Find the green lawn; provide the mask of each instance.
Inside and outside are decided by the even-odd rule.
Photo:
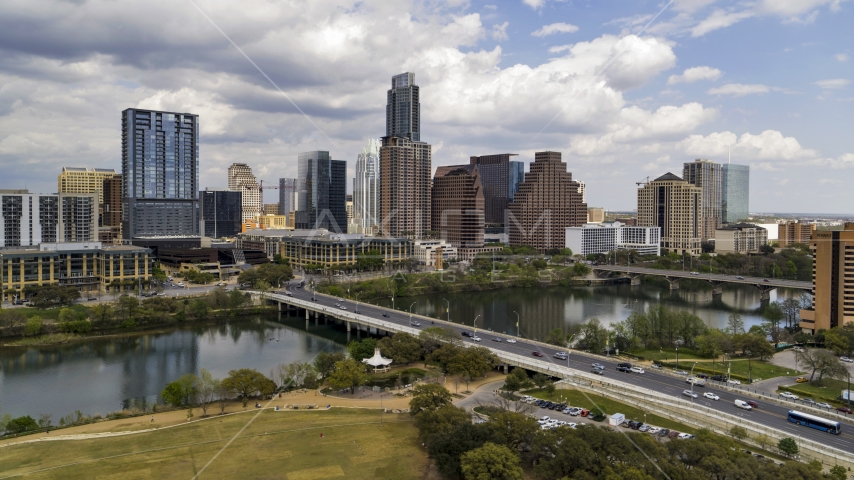
[[[20,310],[25,316],[30,317],[35,315],[40,317],[44,320],[58,321],[60,312],[63,307],[58,307],[43,309],[28,306],[23,308]],[[88,315],[88,309],[85,305],[75,304],[70,307],[71,308]]]
[[[205,471],[201,478],[286,478],[290,480],[316,480],[330,478],[423,479],[428,460],[417,439],[417,431],[408,415],[383,414],[384,426],[379,426],[380,414],[377,410],[333,409],[328,411],[302,412],[264,411]],[[37,479],[121,478],[127,480],[155,478],[191,478],[257,413],[250,411],[152,432],[104,439],[44,442],[3,448],[0,457],[0,479],[15,474]]]
[[[556,390],[552,393],[548,393],[544,390],[535,389],[523,392],[523,393],[537,398],[565,402],[569,405],[587,409],[592,409],[595,405],[604,410],[606,414],[623,413],[628,420],[644,421],[644,410],[601,396],[576,390],[566,390],[562,389]],[[645,423],[682,432],[697,434],[697,429],[693,428],[654,414],[647,414]]]
[[[783,376],[790,376],[801,375],[804,373],[794,370],[774,365],[767,362],[752,359],[748,362],[747,358],[743,360],[739,359],[731,362],[709,361],[700,361],[694,368],[695,373],[701,372],[709,374],[717,374],[730,372],[735,378],[746,380],[750,371],[751,378],[755,381]],[[690,371],[695,361],[687,361],[683,362],[680,354],[679,370]],[[663,362],[665,366],[675,368],[675,362]]]
[[[794,383],[786,386],[788,390],[794,392],[802,398],[811,398],[817,401],[826,401],[833,404],[843,405],[845,403],[837,400],[843,390],[847,389],[848,385],[847,381],[843,381],[825,378],[819,386],[815,381],[813,384],[807,383]],[[808,378],[808,375],[803,375]]]

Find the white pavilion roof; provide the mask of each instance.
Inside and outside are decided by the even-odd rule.
[[[375,352],[373,357],[367,359],[363,359],[362,362],[374,367],[382,366],[386,366],[392,363],[393,361],[392,359],[384,358],[381,356],[379,348],[375,348]]]

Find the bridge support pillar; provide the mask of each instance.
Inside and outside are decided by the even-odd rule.
[[[674,277],[666,277],[664,278],[668,281],[670,288],[670,290],[678,290],[679,288],[679,279]]]
[[[509,366],[507,362],[506,361],[503,365],[503,372],[506,376],[508,374]]]
[[[634,286],[641,285],[642,275],[633,275],[629,277],[631,278],[630,285]]]
[[[282,312],[282,304],[283,306],[282,302],[277,302],[278,308],[278,312]]]
[[[713,294],[714,296],[718,296],[722,295],[722,284],[718,284],[713,286]]]
[[[760,296],[760,300],[763,301],[770,301],[770,293],[771,289],[763,289]]]
[[[305,312],[305,313],[306,320],[307,322],[310,317],[310,310],[306,309]]]
[[[348,334],[351,332],[351,323],[348,321],[346,321],[346,330]]]
[[[305,329],[308,330],[309,330],[309,324],[310,320],[307,318],[306,317],[305,325]]]

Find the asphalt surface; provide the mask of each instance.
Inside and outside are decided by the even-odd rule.
[[[652,275],[715,281],[718,282],[733,283],[802,289],[810,290],[812,286],[811,282],[759,277],[752,277],[748,276],[741,279],[734,275],[728,275],[703,273],[701,267],[697,266],[696,275],[692,274],[691,271],[668,270],[640,267],[631,267],[615,265],[600,265],[590,267],[594,270],[606,271],[622,273],[636,273]]]
[[[517,338],[515,343],[508,343],[504,335],[501,342],[493,341],[493,332],[478,329],[477,334],[482,340],[481,345],[505,352],[528,356],[545,364],[560,365],[590,373],[592,362],[605,365],[605,377],[652,390],[668,395],[689,399],[682,391],[692,388],[684,379],[657,372],[653,369],[646,369],[645,374],[623,373],[616,370],[618,361],[602,357],[594,357],[571,352],[565,361],[552,357],[556,352],[565,350],[530,343],[523,338]],[[792,435],[801,437],[848,452],[854,452],[854,427],[849,423],[842,422],[842,434],[834,435],[788,422],[787,415],[789,410],[799,410],[795,404],[790,408],[767,401],[757,400],[759,407],[749,411],[734,406],[735,399],[754,400],[755,398],[710,385],[703,387],[695,386],[694,391],[700,395],[693,401],[704,407],[741,416],[746,419]],[[358,310],[360,314],[405,326],[410,324],[410,313],[347,300],[318,294],[314,302],[319,305],[334,309],[336,303],[346,306],[348,313]],[[306,288],[296,288],[297,282],[292,282],[285,287],[298,299],[312,301],[312,293]],[[474,329],[462,325],[450,327],[443,323],[443,328],[450,328],[460,333]],[[412,320],[421,322],[421,328],[431,327],[431,323],[423,317],[412,316]],[[712,392],[721,398],[717,402],[701,396],[706,392]],[[545,356],[537,357],[532,355],[533,350],[540,352]],[[474,343],[469,337],[462,337],[466,342]]]

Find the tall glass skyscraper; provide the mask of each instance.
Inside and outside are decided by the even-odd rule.
[[[294,178],[279,178],[279,215],[288,215],[297,209],[296,193],[298,189],[298,181]]]
[[[379,224],[379,210],[380,194],[379,181],[380,177],[379,170],[379,163],[380,141],[376,139],[370,139],[368,144],[358,156],[356,163],[353,200],[354,204],[354,222],[359,234],[371,232],[372,227]]]
[[[202,225],[200,229],[204,236],[213,238],[234,237],[242,231],[242,193],[238,191],[214,191],[206,190],[200,192],[201,213]]]
[[[414,142],[420,141],[420,114],[419,87],[414,84],[414,73],[407,72],[392,77],[392,87],[387,93],[387,113],[386,136],[393,136],[404,137]]]
[[[485,221],[487,225],[503,225],[505,221],[505,213],[519,186],[524,181],[524,162],[510,160],[511,156],[515,156],[519,154],[494,154],[496,155],[474,156],[470,157],[470,164],[478,165],[484,192]]]
[[[122,213],[123,235],[124,239],[165,236],[199,236],[198,170],[199,166],[198,131],[198,116],[193,114],[134,109],[122,111],[122,170],[123,178],[122,197],[123,209]]]
[[[729,164],[722,165],[722,201],[723,223],[735,223],[747,219],[749,214],[749,166]]]
[[[702,189],[702,196],[700,206],[701,236],[702,242],[715,238],[715,230],[721,226],[722,220],[722,174],[721,165],[705,159],[696,159],[695,161],[685,163],[683,169],[683,180]]]
[[[298,154],[298,174],[297,209],[295,213],[295,228],[300,229],[317,229],[321,228],[338,233],[346,233],[347,229],[346,200],[346,161],[336,160],[331,160],[328,151],[312,151]]]

